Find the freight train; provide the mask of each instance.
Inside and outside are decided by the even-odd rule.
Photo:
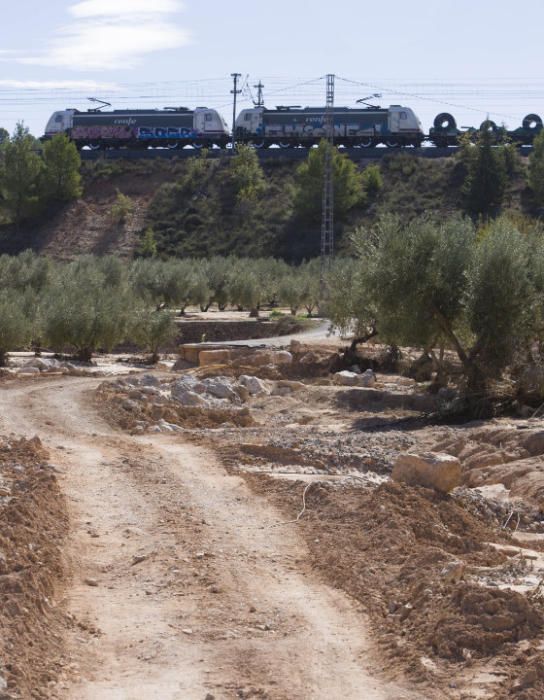
[[[71,109],[54,112],[47,124],[43,139],[48,139],[59,133],[66,133],[78,148],[103,149],[163,147],[180,148],[188,145],[197,148],[226,148],[233,138],[227,123],[218,111],[201,106],[193,110],[183,107],[161,109],[103,111],[99,108],[82,111]],[[389,148],[421,146],[424,141],[438,147],[457,146],[463,133],[474,136],[480,130],[472,128],[460,130],[452,114],[442,113],[437,116],[428,136],[424,133],[421,123],[412,109],[398,105],[382,108],[369,105],[363,108],[335,107],[333,111],[334,139],[338,146],[363,148],[385,146]],[[281,148],[310,147],[319,143],[326,133],[326,111],[321,107],[279,106],[273,109],[259,105],[241,111],[235,121],[235,141],[249,144],[256,148],[275,146]],[[519,129],[508,131],[487,119],[479,128],[491,131],[497,143],[506,137],[518,145],[530,145],[543,127],[542,119],[537,114],[528,114]]]

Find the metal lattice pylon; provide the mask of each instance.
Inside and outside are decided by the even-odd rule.
[[[334,98],[335,74],[326,74],[326,105],[324,119],[324,136],[327,143],[324,161],[324,173],[322,207],[321,238],[321,296],[323,300],[325,293],[325,275],[330,265],[330,261],[334,251],[334,193],[333,170],[334,124]]]

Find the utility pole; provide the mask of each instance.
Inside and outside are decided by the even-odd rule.
[[[236,111],[237,95],[241,93],[241,89],[236,88],[238,84],[238,80],[241,76],[241,73],[232,73],[231,76],[233,79],[233,88],[230,93],[233,94],[233,109],[232,130],[231,151],[231,155],[234,155],[235,149],[235,140],[236,118]]]
[[[264,85],[263,85],[261,80],[260,79],[258,84],[253,86],[258,91],[257,94],[257,100],[254,102],[255,106],[260,107],[264,106],[264,98],[263,93]]]
[[[324,118],[324,126],[326,145],[324,164],[321,235],[321,270],[320,281],[321,301],[324,301],[326,293],[326,274],[330,267],[331,258],[334,251],[334,193],[333,170],[334,126],[334,98],[335,74],[326,74],[326,104]]]

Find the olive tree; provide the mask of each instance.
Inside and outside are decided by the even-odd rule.
[[[151,354],[151,362],[156,363],[159,359],[159,352],[161,348],[174,340],[177,332],[177,327],[170,311],[165,309],[150,309],[145,307],[140,309],[135,313],[132,328],[130,332],[131,338],[146,351]]]
[[[97,348],[109,351],[118,343],[125,339],[131,326],[133,296],[125,278],[117,279],[112,275],[108,284],[108,274],[100,264],[93,264],[89,258],[65,266],[48,290],[48,296],[43,315],[43,325],[44,335],[50,345],[57,351],[63,351],[68,348],[74,351],[79,359],[89,361]]]
[[[330,303],[332,320],[340,328],[346,328],[353,316],[358,329],[375,323],[381,337],[388,342],[419,346],[430,350],[437,341],[446,342],[458,355],[470,390],[476,392],[484,390],[488,379],[498,376],[512,361],[517,350],[526,348],[536,334],[534,307],[539,301],[536,284],[535,255],[529,255],[529,243],[510,220],[500,219],[489,226],[483,239],[479,239],[471,222],[457,217],[438,223],[425,218],[403,225],[397,218],[383,218],[372,231],[359,231],[354,241],[357,258],[357,269],[350,271],[350,265],[333,272]],[[340,285],[345,285],[346,302],[342,302]]]
[[[26,312],[20,295],[12,290],[4,290],[0,290],[0,366],[6,366],[9,351],[22,348],[30,342],[32,333],[32,322]]]

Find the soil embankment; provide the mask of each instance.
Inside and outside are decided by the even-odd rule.
[[[283,516],[269,503],[254,496],[239,476],[229,476],[208,450],[164,435],[136,437],[120,434],[98,417],[91,396],[97,380],[69,378],[19,386],[0,392],[3,433],[12,429],[44,436],[62,473],[62,486],[68,500],[71,528],[68,551],[75,575],[64,605],[78,627],[68,638],[64,671],[50,690],[49,698],[98,699],[130,697],[194,699],[211,698],[362,698],[369,700],[423,700],[425,693],[411,691],[402,684],[383,681],[374,664],[366,620],[348,596],[316,580],[307,564],[307,547],[294,528],[277,527]]]

